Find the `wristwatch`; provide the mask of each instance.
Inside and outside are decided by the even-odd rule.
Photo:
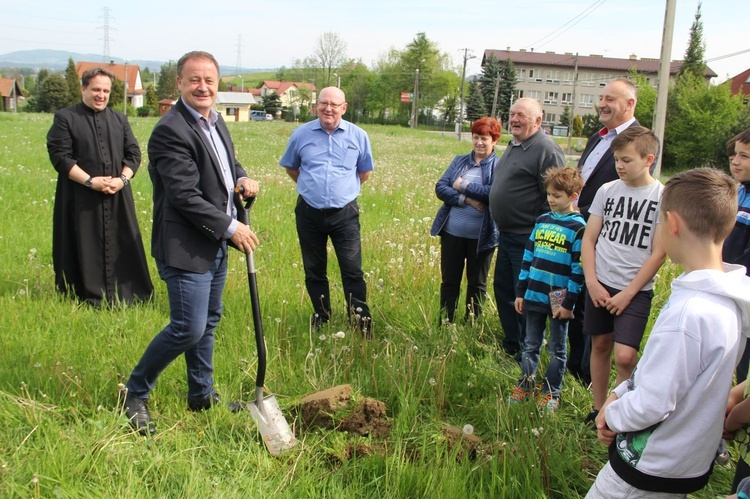
[[[124,186],[128,185],[129,181],[128,177],[125,174],[121,174],[120,178],[122,181],[124,185]]]
[[[86,181],[85,181],[84,185],[89,188],[92,188],[92,178],[90,175]]]

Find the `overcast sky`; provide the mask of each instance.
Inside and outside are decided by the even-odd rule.
[[[460,65],[465,47],[471,50],[467,74],[477,73],[484,49],[500,49],[568,52],[626,58],[630,55],[659,58],[666,1],[653,0],[449,0],[331,0],[322,3],[305,0],[282,0],[266,2],[222,0],[216,1],[133,0],[109,4],[90,1],[28,0],[5,3],[0,21],[0,53],[34,49],[55,49],[83,53],[104,54],[106,17],[105,7],[109,8],[109,55],[130,60],[175,60],[189,50],[206,50],[214,54],[222,65],[236,66],[239,54],[242,68],[274,68],[292,65],[296,59],[310,55],[317,38],[324,32],[336,32],[347,44],[348,55],[369,65],[390,48],[402,49],[421,31]],[[747,0],[705,0],[702,9],[707,61],[722,80],[750,68],[750,11]],[[697,5],[695,0],[678,0],[671,59],[683,58]]]

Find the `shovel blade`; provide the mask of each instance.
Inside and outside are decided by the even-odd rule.
[[[265,444],[271,455],[278,455],[294,447],[298,442],[294,436],[274,396],[272,395],[251,401],[246,405],[257,425]]]

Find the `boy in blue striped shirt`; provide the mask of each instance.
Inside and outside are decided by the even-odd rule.
[[[544,178],[547,200],[552,211],[539,217],[527,243],[519,276],[516,294],[515,306],[517,313],[526,315],[526,339],[521,361],[522,377],[509,398],[508,403],[518,403],[533,396],[536,388],[535,377],[548,318],[550,333],[548,344],[549,362],[537,404],[551,412],[559,407],[563,378],[566,366],[567,349],[566,345],[568,322],[573,316],[573,308],[584,281],[580,258],[581,241],[586,223],[580,213],[574,210],[574,203],[578,198],[584,183],[576,168],[558,167],[547,171]]]

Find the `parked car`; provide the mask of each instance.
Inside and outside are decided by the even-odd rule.
[[[250,119],[254,121],[270,121],[273,119],[272,115],[268,114],[263,110],[251,110],[250,113]]]

